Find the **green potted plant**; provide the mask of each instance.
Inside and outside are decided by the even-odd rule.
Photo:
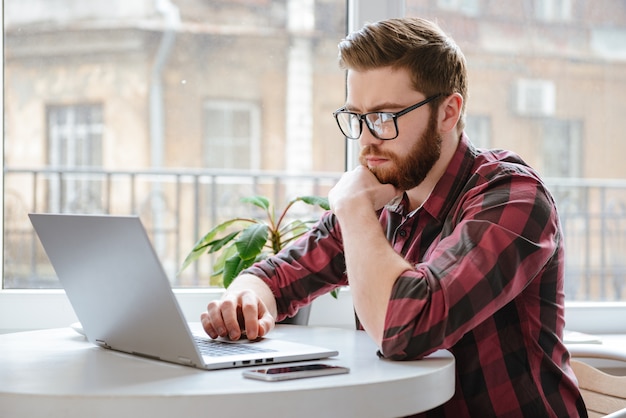
[[[302,196],[291,199],[279,214],[268,198],[261,196],[244,197],[242,201],[262,209],[265,215],[263,219],[239,217],[227,220],[214,227],[197,242],[182,264],[180,271],[185,269],[204,254],[215,254],[216,258],[213,264],[212,282],[221,283],[226,289],[241,271],[257,262],[277,253],[308,231],[317,219],[292,219],[287,215],[297,202],[301,202],[329,210],[328,198],[313,196]],[[292,323],[307,323],[309,310],[301,310],[298,314],[305,319],[296,319],[290,318],[283,322]],[[336,291],[332,295],[336,297]]]

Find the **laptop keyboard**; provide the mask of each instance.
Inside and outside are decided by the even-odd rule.
[[[274,350],[257,347],[253,344],[239,343],[230,343],[197,336],[194,336],[195,341],[202,355],[217,357],[221,356],[245,354],[264,353],[273,352]]]

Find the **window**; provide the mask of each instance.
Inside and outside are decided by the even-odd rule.
[[[625,331],[624,326],[597,318],[624,316],[626,269],[619,260],[626,260],[626,166],[622,162],[626,147],[620,139],[626,97],[625,3],[606,0],[509,1],[505,2],[400,0],[207,1],[195,0],[143,1],[73,2],[49,4],[44,0],[4,0],[4,270],[4,290],[0,291],[0,329],[65,326],[72,313],[61,291],[36,290],[57,285],[24,215],[30,210],[45,211],[54,192],[51,154],[61,159],[61,150],[51,151],[48,114],[53,108],[74,114],[75,123],[82,118],[91,151],[66,163],[86,176],[69,178],[83,194],[97,196],[102,206],[89,209],[115,213],[141,213],[157,243],[169,273],[174,271],[196,237],[193,231],[204,230],[242,195],[268,190],[280,196],[313,184],[297,184],[303,173],[339,173],[354,153],[343,153],[343,142],[330,115],[345,99],[345,78],[336,66],[336,45],[347,27],[360,27],[363,22],[405,14],[432,18],[454,37],[467,57],[470,74],[467,132],[477,145],[515,150],[542,173],[557,198],[570,252],[566,274],[568,327],[587,332]],[[211,296],[196,289],[206,283],[191,277],[172,277],[173,285],[195,287],[176,290],[191,321]],[[215,146],[228,158],[216,160],[206,154]],[[47,315],[33,318],[31,313],[44,309]],[[288,71],[306,62],[306,70]],[[331,180],[317,189],[323,194]]]
[[[537,80],[521,79],[516,82],[514,94],[514,110],[517,115],[524,116],[549,116],[554,115],[556,103],[556,93],[554,81],[546,80]]]
[[[477,16],[461,11],[460,2],[438,1],[436,7],[429,7],[428,1],[406,0],[406,14],[434,19],[456,39],[467,58],[469,75],[469,96],[466,132],[477,145],[514,150],[542,174],[557,200],[568,250],[566,280],[567,301],[626,301],[626,274],[620,260],[626,259],[626,248],[623,242],[626,200],[626,168],[620,159],[626,148],[621,140],[620,122],[626,106],[619,98],[626,94],[626,61],[621,50],[608,47],[619,43],[626,20],[626,5],[609,1],[594,2],[593,8],[588,2],[572,0],[507,2],[506,10],[497,2],[483,2]],[[583,20],[574,19],[577,13],[587,17]],[[545,26],[546,20],[561,24]],[[577,38],[576,43],[570,42],[574,33]]]
[[[25,215],[32,211],[129,214],[140,215],[175,286],[205,287],[209,283],[208,272],[203,269],[177,276],[177,269],[200,235],[222,218],[246,214],[240,197],[262,194],[283,202],[303,192],[325,194],[345,165],[344,142],[330,114],[344,102],[345,78],[337,63],[336,44],[345,35],[346,9],[344,0],[289,1],[113,0],[106,6],[61,0],[52,4],[44,0],[4,0],[5,190],[9,198],[5,200],[5,261],[4,288],[39,288],[58,287],[51,270]]]
[[[550,22],[557,21],[566,21],[572,19],[572,0],[534,0],[534,7],[535,15],[538,20]]]
[[[48,166],[69,172],[77,169],[96,169],[102,167],[102,136],[103,132],[102,111],[100,105],[75,105],[71,106],[47,106],[48,154]],[[51,179],[49,183],[48,200],[48,211],[53,212],[79,212],[96,213],[102,211],[101,202],[101,186],[99,181],[90,180],[78,173]]]
[[[260,169],[260,121],[258,108],[251,103],[220,101],[210,101],[205,104],[204,120],[205,124],[205,147],[204,151],[205,167],[215,168]]]
[[[479,148],[491,148],[491,121],[489,116],[477,115],[468,115],[466,118],[466,122],[465,131],[475,146]]]
[[[444,10],[453,10],[470,15],[477,15],[480,9],[479,0],[437,0],[438,7]]]
[[[547,119],[542,123],[543,133],[541,138],[543,145],[543,175],[548,177],[557,178],[578,178],[582,177],[582,131],[583,133],[582,124],[578,121],[574,121]]]

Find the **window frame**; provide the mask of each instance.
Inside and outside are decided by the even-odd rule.
[[[247,112],[248,120],[250,131],[247,138],[249,142],[246,147],[249,151],[249,158],[246,163],[246,167],[236,167],[239,169],[247,169],[258,170],[261,166],[261,140],[260,135],[261,113],[258,105],[252,102],[240,100],[218,100],[210,99],[203,102],[203,123],[205,127],[203,134],[203,162],[208,162],[210,154],[214,153],[210,146],[214,145],[207,127],[207,113],[213,110],[233,113],[239,111]],[[242,139],[242,138],[231,137],[229,138],[222,138],[216,141],[217,145],[220,142],[226,142],[227,140]],[[235,148],[229,151],[228,158],[237,155],[237,149]]]
[[[22,290],[0,289],[0,333],[14,331],[61,327],[65,327],[77,320],[64,291],[59,289],[47,290]],[[626,318],[626,302],[565,302],[566,328],[576,331],[603,334],[626,333],[626,321],[607,321],[607,318]],[[365,22],[395,16],[404,16],[404,0],[390,0],[386,2],[375,0],[348,0],[348,30],[358,28]],[[314,302],[314,313],[310,324],[348,327],[353,326],[352,300],[349,289],[344,289],[338,300],[327,297],[322,297]],[[189,321],[197,321],[198,316],[210,300],[219,298],[224,290],[218,289],[174,289],[183,312]],[[347,168],[351,168],[356,164],[357,146],[352,142],[348,142]],[[4,219],[4,204],[0,208],[0,219]],[[4,53],[3,36],[0,40],[0,50]],[[0,68],[0,77],[4,81],[3,64]],[[0,103],[0,111],[4,112],[3,99]],[[5,169],[2,165],[1,178],[4,185],[3,173]],[[321,309],[315,309],[316,305],[323,305]],[[0,15],[3,20],[3,10],[0,8]],[[3,233],[0,238],[2,246]]]
[[[104,154],[102,137],[104,129],[103,114],[103,107],[101,103],[76,103],[72,104],[50,104],[46,105],[47,151],[49,166],[68,169],[101,168]],[[50,181],[47,187],[48,191],[47,204],[48,210],[66,212],[80,195],[96,196],[98,201],[102,193],[100,184],[97,180],[87,179],[81,176],[70,176],[64,180]],[[98,120],[79,121],[77,116],[81,111],[98,116]],[[52,116],[63,112],[65,116],[63,123],[59,124],[57,118]],[[96,161],[85,161],[90,157],[95,157]],[[85,151],[95,149],[95,153]],[[82,191],[76,194],[76,188]],[[63,189],[67,196],[62,196]],[[65,142],[66,146],[59,146]],[[81,202],[82,206],[86,202]]]
[[[564,22],[572,20],[573,16],[573,9],[572,0],[534,0],[533,6],[535,11],[535,19],[545,22],[550,23]]]

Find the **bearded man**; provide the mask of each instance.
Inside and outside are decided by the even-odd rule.
[[[331,209],[307,235],[283,252],[244,271],[218,301],[210,302],[200,321],[210,337],[255,338],[266,335],[274,325],[320,295],[349,284],[360,325],[379,347],[378,356],[394,360],[417,360],[439,349],[448,349],[456,358],[456,390],[451,400],[422,416],[475,417],[562,417],[587,416],[564,344],[563,237],[554,200],[537,173],[513,152],[476,149],[464,132],[467,79],[465,58],[453,40],[432,23],[415,17],[371,23],[339,42],[340,66],[347,70],[347,99],[345,105],[333,113],[346,140],[358,140],[361,147],[360,166],[344,174],[329,194]]]

